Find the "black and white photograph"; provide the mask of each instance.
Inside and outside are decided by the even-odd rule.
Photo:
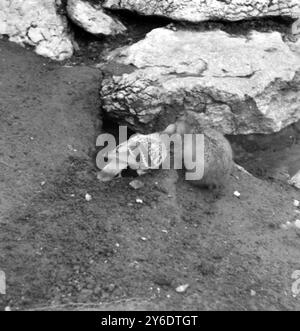
[[[97,327],[184,326],[200,327],[202,312],[212,311],[300,311],[300,0],[0,0],[0,312],[27,311],[54,311],[97,312]]]

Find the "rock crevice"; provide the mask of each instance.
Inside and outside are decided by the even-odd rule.
[[[154,15],[167,17],[174,20],[188,21],[195,23],[210,20],[224,20],[235,21],[252,18],[274,16],[282,16],[292,18],[297,18],[300,16],[299,9],[299,4],[298,0],[248,0],[244,1],[236,0],[229,0],[225,1],[215,0],[132,0],[105,0],[103,6],[110,9],[122,9],[133,11],[143,15]]]

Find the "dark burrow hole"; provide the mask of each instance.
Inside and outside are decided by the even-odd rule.
[[[117,142],[117,144],[119,144],[121,143],[119,139],[119,128],[121,125],[112,119],[106,116],[105,115],[102,119],[102,132],[104,133],[108,133],[114,136]],[[137,133],[135,132],[128,127],[127,128],[127,139],[128,139],[133,135]],[[124,126],[126,126],[125,123]]]

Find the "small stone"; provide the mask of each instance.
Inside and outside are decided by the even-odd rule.
[[[296,220],[294,224],[297,229],[300,229],[300,220]]]
[[[298,208],[300,205],[300,201],[298,200],[294,200],[294,204],[293,202],[294,206],[294,207]]]
[[[92,200],[92,196],[91,195],[87,193],[85,196],[85,200],[88,202],[90,202]]]
[[[141,204],[143,204],[143,200],[141,199],[136,199],[136,203]]]
[[[300,171],[298,171],[298,173],[292,177],[290,181],[289,180],[289,184],[290,184],[299,189],[300,189]]]
[[[251,295],[252,297],[256,296],[256,291],[252,290],[251,291]]]
[[[7,312],[11,311],[11,309],[9,306],[5,307],[4,311],[5,310]]]
[[[148,239],[145,237],[141,237],[142,242],[143,241],[147,241]]]
[[[134,180],[129,184],[133,189],[137,190],[142,188],[143,186],[144,188],[144,183],[139,180]]]
[[[294,224],[289,221],[285,222],[287,223],[281,225],[281,228],[285,230],[286,230],[292,227],[293,225]]]
[[[241,194],[239,191],[235,191],[234,193],[234,197],[235,196],[238,198],[240,198]]]
[[[89,33],[96,35],[115,35],[126,32],[126,27],[119,21],[114,17],[106,13],[103,9],[101,4],[96,4],[95,1],[92,4],[87,1],[79,0],[68,0],[67,8],[67,12],[69,17],[74,23],[82,28]]]
[[[178,293],[182,293],[187,292],[185,291],[189,288],[189,284],[184,284],[186,285],[182,285],[176,288],[176,292]]]
[[[6,276],[4,271],[0,270],[0,295],[5,295],[6,293]]]

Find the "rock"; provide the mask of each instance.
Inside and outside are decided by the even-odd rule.
[[[85,196],[85,200],[88,202],[90,202],[92,200],[92,196],[91,195],[87,193]]]
[[[300,170],[291,178],[292,179],[288,182],[292,185],[299,189],[300,189]]]
[[[208,20],[224,20],[235,21],[252,18],[274,16],[281,16],[293,18],[299,17],[298,0],[266,0],[252,1],[228,0],[224,1],[218,0],[168,0],[141,0],[137,1],[127,0],[105,0],[103,7],[111,9],[120,9],[133,11],[143,15],[154,15],[166,17],[170,19],[187,21],[195,23]]]
[[[6,276],[4,271],[0,270],[0,295],[5,295],[6,293]]]
[[[57,13],[56,0],[13,0],[0,0],[0,34],[9,36],[9,40],[17,43],[21,45],[29,45],[34,46],[37,54],[56,60],[63,60],[72,56],[73,52],[72,39],[68,31],[67,19]]]
[[[144,183],[138,180],[134,180],[129,183],[129,184],[133,189],[138,190],[144,187]]]
[[[117,19],[110,16],[105,13],[101,5],[94,4],[90,4],[89,2],[81,0],[68,0],[67,11],[69,17],[73,22],[81,27],[88,32],[95,35],[114,35],[122,33],[126,31],[126,27],[120,22]]]
[[[189,287],[190,285],[189,284],[185,284],[185,285],[178,286],[176,289],[177,294],[178,293],[182,293],[186,292],[186,291]]]
[[[194,111],[200,121],[227,134],[271,133],[276,132],[300,119],[300,57],[285,44],[279,32],[267,33],[253,32],[247,36],[232,36],[220,30],[205,32],[179,30],[173,31],[166,28],[152,30],[144,39],[133,45],[114,51],[108,58],[107,68],[111,75],[102,81],[101,95],[105,112],[111,117],[122,123],[126,123],[136,131],[146,133],[162,130],[168,125],[175,122],[179,115],[186,111]]]

